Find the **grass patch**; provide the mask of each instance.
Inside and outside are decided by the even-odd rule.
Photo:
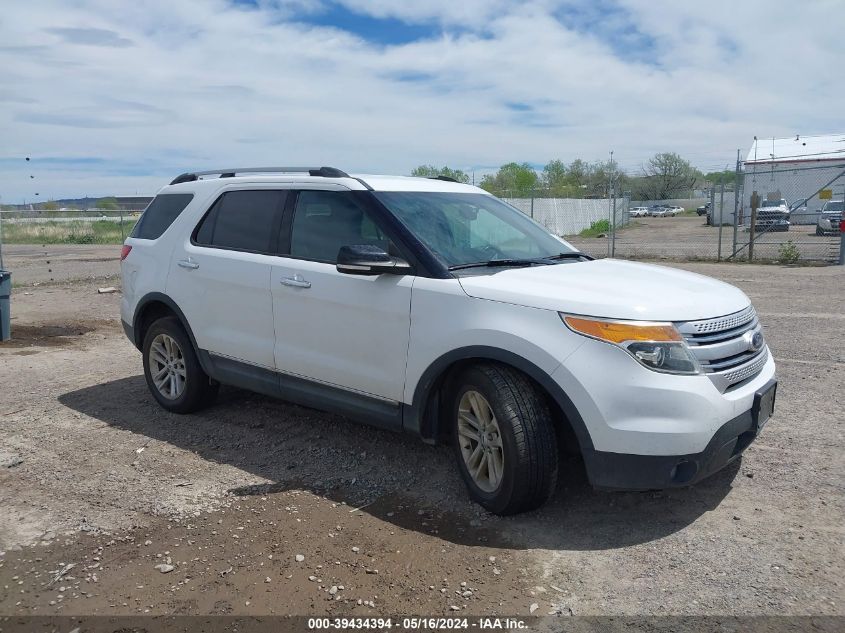
[[[122,228],[120,221],[102,220],[87,222],[83,221],[63,222],[24,223],[2,223],[2,237],[3,243],[10,244],[121,244],[132,229],[137,219],[133,218],[124,220]]]
[[[598,237],[602,235],[605,235],[610,232],[610,224],[608,219],[602,219],[591,223],[589,228],[582,230],[579,234],[580,237]]]

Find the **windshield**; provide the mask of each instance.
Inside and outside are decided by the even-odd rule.
[[[472,193],[416,192],[374,192],[375,196],[422,242],[447,266],[502,260],[533,259],[552,257],[576,251],[519,211],[489,195]]]
[[[762,205],[764,207],[773,207],[786,206],[786,201],[782,199],[780,200],[765,200]]]
[[[831,202],[827,202],[824,207],[824,212],[840,212],[845,210],[845,202],[841,201],[833,201]]]

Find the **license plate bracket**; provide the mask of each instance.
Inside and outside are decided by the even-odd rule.
[[[754,400],[751,412],[753,427],[756,433],[759,433],[774,413],[775,404],[777,389],[777,381],[771,381],[758,391],[755,394]]]

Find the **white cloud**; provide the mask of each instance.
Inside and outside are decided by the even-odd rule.
[[[255,9],[236,8],[222,0],[126,3],[93,0],[77,3],[55,2],[15,3],[5,8],[0,30],[0,132],[0,197],[15,202],[38,191],[43,196],[151,192],[178,172],[193,168],[245,164],[330,164],[352,171],[405,173],[421,162],[469,168],[506,162],[605,158],[611,149],[623,166],[633,170],[656,151],[677,151],[707,169],[733,162],[736,148],[749,146],[752,136],[840,132],[845,85],[839,76],[845,60],[840,34],[845,5],[837,2],[774,3],[770,2],[600,2],[604,17],[590,5],[542,0],[520,4],[484,1],[411,3],[359,0],[347,7],[379,17],[431,22],[446,30],[430,39],[399,46],[381,46],[340,30],[289,21],[306,4],[297,0],[260,1]],[[108,162],[58,168],[39,166],[38,157],[96,157]]]

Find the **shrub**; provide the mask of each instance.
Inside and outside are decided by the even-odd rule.
[[[591,223],[590,227],[581,231],[580,236],[583,237],[597,237],[603,234],[606,234],[610,232],[610,223],[608,219],[602,219]]]
[[[780,262],[788,264],[795,264],[800,258],[800,254],[799,250],[792,240],[788,240],[788,241],[780,245],[778,258]]]

